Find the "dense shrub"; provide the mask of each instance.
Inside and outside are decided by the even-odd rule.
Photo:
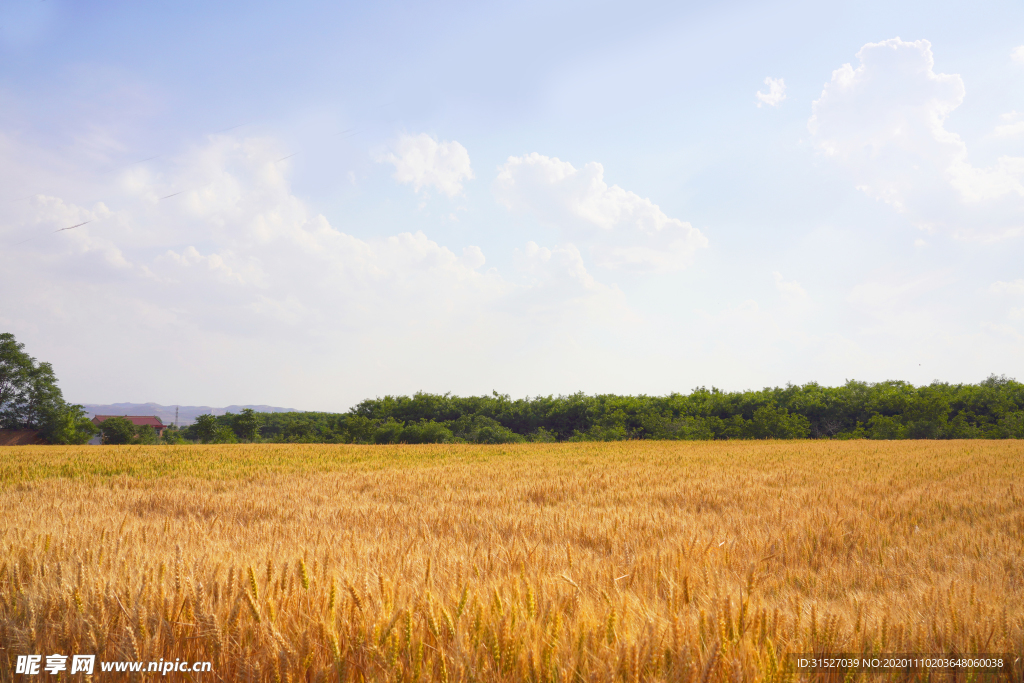
[[[813,383],[737,393],[700,387],[687,394],[671,394],[663,397],[578,394],[517,399],[502,395],[468,397],[419,393],[412,396],[390,396],[362,401],[347,413],[283,413],[207,416],[181,433],[186,439],[226,442],[228,429],[238,440],[307,443],[513,443],[527,441],[607,441],[631,439],[694,440],[733,439],[867,438],[880,439],[1024,438],[1024,384],[995,375],[978,384],[951,385],[937,382],[921,387],[898,381],[871,383],[850,381],[840,387],[826,387]]]

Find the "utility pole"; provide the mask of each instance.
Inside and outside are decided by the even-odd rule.
[[[174,423],[177,428],[178,416],[179,406],[176,406],[175,417],[175,421]]]

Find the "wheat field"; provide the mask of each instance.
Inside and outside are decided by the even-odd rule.
[[[771,681],[789,678],[788,652],[1024,653],[1024,444],[1015,441],[781,442],[746,441],[450,446],[249,445],[153,447],[21,447],[0,449],[0,679],[15,680],[14,661],[18,654],[87,653],[102,659],[211,661],[212,673],[179,675],[178,680],[261,681]],[[129,674],[95,674],[95,681]]]

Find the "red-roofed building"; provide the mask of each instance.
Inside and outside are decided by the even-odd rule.
[[[155,416],[134,416],[124,415],[120,416],[110,415],[96,415],[91,421],[98,427],[106,420],[113,417],[121,417],[128,420],[137,427],[144,426],[150,426],[156,431],[158,436],[162,436],[167,426],[163,424],[160,418]]]

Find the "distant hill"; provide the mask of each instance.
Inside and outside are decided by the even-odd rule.
[[[175,420],[175,411],[178,410],[178,426],[186,426],[192,424],[198,416],[203,414],[222,415],[229,412],[238,414],[242,410],[248,408],[258,412],[301,412],[296,409],[261,405],[232,405],[224,407],[196,406],[167,406],[154,403],[117,403],[113,404],[82,404],[89,418],[98,415],[154,415],[160,418],[164,424],[172,424]]]

